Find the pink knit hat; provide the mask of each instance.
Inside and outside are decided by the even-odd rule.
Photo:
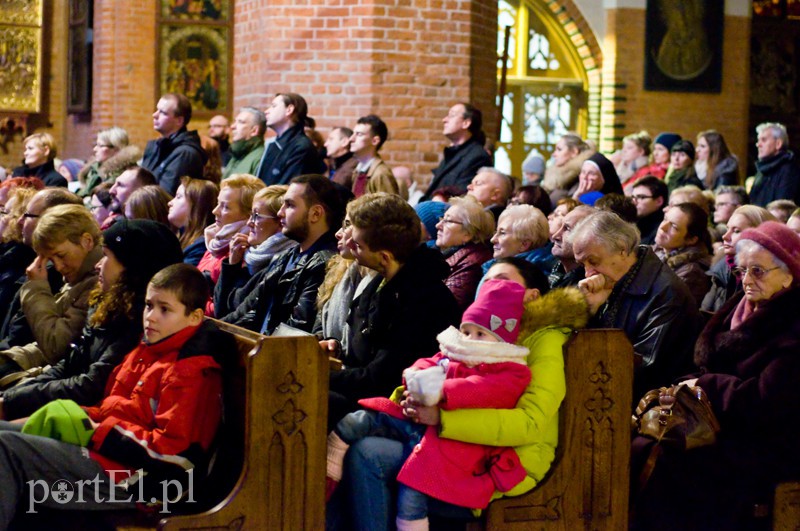
[[[751,240],[759,244],[788,266],[795,282],[800,282],[800,236],[783,224],[775,221],[767,221],[754,228],[749,228],[742,232],[740,240]]]
[[[516,282],[498,279],[491,279],[483,283],[476,299],[465,311],[462,318],[462,324],[472,324],[482,327],[502,341],[514,344],[518,338],[520,327],[520,321],[523,311],[523,301],[525,293],[525,288]]]

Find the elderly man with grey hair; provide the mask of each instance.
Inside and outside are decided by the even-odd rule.
[[[589,325],[596,328],[622,328],[642,361],[635,366],[633,398],[635,402],[650,389],[670,384],[675,378],[693,370],[693,350],[702,322],[697,306],[685,284],[667,265],[660,261],[649,246],[641,246],[638,229],[610,211],[600,211],[589,216],[578,223],[569,236],[573,249],[575,260],[585,268],[585,279],[577,284],[585,294],[593,317]]]
[[[789,150],[789,140],[785,126],[779,123],[762,123],[756,127],[758,138],[756,145],[758,152],[758,159],[756,163],[757,172],[750,194],[751,203],[763,207],[776,199],[788,199],[800,204],[800,168],[793,152]]]
[[[498,221],[500,213],[502,213],[513,193],[514,185],[511,177],[491,166],[480,168],[475,176],[467,187],[467,195],[471,196],[477,200],[486,210],[492,213],[496,222]]]
[[[254,175],[264,150],[264,135],[267,127],[264,113],[257,108],[248,106],[240,109],[231,128],[231,158],[224,170],[222,177],[223,179],[236,174],[247,174]]]

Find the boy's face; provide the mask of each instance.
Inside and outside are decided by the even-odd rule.
[[[203,318],[203,309],[196,309],[187,315],[185,305],[181,303],[173,292],[148,286],[146,296],[143,317],[144,335],[147,343],[153,344],[174,334],[187,327],[200,325]]]
[[[460,326],[461,334],[467,339],[475,341],[500,342],[498,338],[481,327],[470,323],[465,323]]]

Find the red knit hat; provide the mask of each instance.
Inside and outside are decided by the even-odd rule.
[[[775,221],[767,221],[754,228],[749,228],[742,232],[740,240],[751,240],[762,246],[787,265],[793,277],[795,282],[800,282],[800,236],[783,224]]]
[[[482,327],[502,341],[509,343],[515,343],[519,334],[521,317],[523,312],[523,301],[526,288],[515,282],[499,279],[491,279],[483,283],[476,299],[465,311],[462,318],[462,324],[472,324]]]

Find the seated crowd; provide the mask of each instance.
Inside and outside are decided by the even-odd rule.
[[[57,166],[54,138],[43,132],[25,138],[25,161],[0,187],[0,530],[11,525],[34,480],[89,481],[98,499],[146,477],[187,481],[187,470],[203,481],[221,416],[221,353],[231,342],[205,315],[263,334],[304,333],[316,336],[323,350],[344,364],[330,374],[327,515],[329,529],[429,529],[429,515],[467,521],[496,498],[529,492],[545,477],[557,453],[559,408],[567,389],[562,348],[573,331],[584,327],[621,328],[635,349],[633,406],[646,391],[679,382],[704,390],[723,428],[714,446],[683,452],[664,450],[643,489],[632,481],[631,527],[638,529],[746,528],[754,504],[767,502],[779,481],[800,479],[800,431],[788,411],[800,398],[800,313],[796,299],[800,283],[800,171],[781,123],[759,125],[757,174],[744,187],[739,163],[717,130],[699,132],[696,143],[666,131],[652,138],[644,131],[624,137],[621,151],[606,156],[574,132],[560,137],[549,162],[533,152],[522,165],[523,180],[492,168],[479,110],[467,103],[453,104],[442,121],[448,144],[425,192],[405,168],[391,168],[379,155],[390,134],[386,123],[373,113],[332,129],[323,140],[300,94],[277,94],[265,111],[243,106],[231,124],[221,115],[210,120],[208,137],[186,129],[193,110],[184,95],[164,94],[157,103],[152,125],[161,137],[139,150],[120,127],[98,132],[93,157],[83,168],[72,158]],[[653,441],[633,440],[632,474],[636,476]],[[100,502],[55,509],[104,509]],[[702,469],[703,481],[685,481]]]

